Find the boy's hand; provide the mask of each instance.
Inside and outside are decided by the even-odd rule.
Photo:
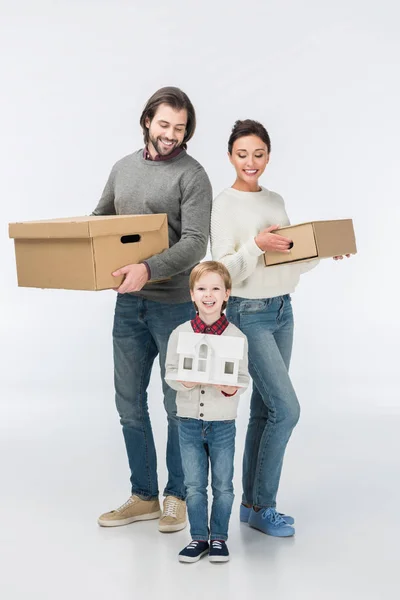
[[[179,381],[177,382],[183,384],[186,388],[191,389],[195,387],[195,386],[199,384],[195,382]]]
[[[222,386],[220,385],[215,386],[222,392],[229,395],[234,395],[237,391],[239,388],[235,386],[230,386],[224,385]]]

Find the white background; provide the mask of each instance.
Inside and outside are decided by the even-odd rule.
[[[237,595],[263,589],[283,598],[397,598],[392,562],[396,551],[394,530],[399,531],[398,428],[400,422],[398,372],[400,322],[397,311],[399,206],[397,177],[400,154],[399,11],[395,0],[376,3],[369,0],[256,0],[252,2],[80,0],[1,1],[0,161],[2,173],[0,258],[2,270],[1,305],[1,494],[5,526],[3,598],[69,598],[127,598],[144,591],[176,597],[180,582],[198,582],[184,593],[195,595],[201,583],[209,593]],[[227,139],[236,118],[257,118],[269,129],[273,155],[261,184],[283,195],[292,222],[353,217],[359,254],[341,263],[326,260],[304,277],[293,298],[296,320],[296,336],[291,373],[303,408],[302,418],[289,446],[281,489],[282,508],[297,515],[296,540],[274,540],[238,526],[240,459],[248,410],[248,394],[241,403],[238,424],[236,499],[231,528],[232,562],[216,572],[203,562],[186,569],[177,563],[176,554],[188,539],[188,530],[174,536],[159,535],[153,522],[107,531],[96,528],[97,514],[121,504],[129,495],[128,473],[122,437],[113,401],[111,339],[114,292],[79,292],[17,288],[12,240],[7,239],[8,222],[89,214],[97,203],[113,163],[143,144],[138,118],[148,97],[163,85],[178,85],[189,95],[197,110],[198,128],[188,150],[207,169],[215,194],[233,183],[234,172],[226,156]],[[165,483],[164,453],[165,421],[161,402],[159,374],[155,368],[150,389],[150,405],[160,464],[160,489]]]

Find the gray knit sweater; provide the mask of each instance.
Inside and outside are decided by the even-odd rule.
[[[170,278],[166,281],[146,284],[143,289],[135,294],[153,301],[169,303],[179,303],[189,301],[188,279],[192,267],[206,255],[209,233],[212,195],[211,184],[205,171],[201,165],[183,150],[178,156],[165,161],[144,160],[142,149],[119,160],[113,167],[102,195],[93,215],[111,215],[168,213],[169,249],[148,259],[152,279],[159,280]]]

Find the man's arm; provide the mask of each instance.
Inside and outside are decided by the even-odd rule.
[[[115,215],[116,213],[114,202],[115,197],[114,190],[114,183],[115,171],[114,166],[110,174],[107,182],[97,206],[91,214],[94,216],[109,215]]]
[[[164,279],[185,271],[200,261],[206,254],[209,234],[212,197],[212,188],[208,177],[203,168],[199,167],[194,174],[190,173],[184,186],[181,204],[181,239],[173,246],[167,250],[146,260],[150,269],[152,279]]]

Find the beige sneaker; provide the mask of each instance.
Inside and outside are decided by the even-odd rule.
[[[102,514],[97,521],[100,526],[110,527],[126,525],[136,521],[156,519],[161,515],[159,500],[148,500],[144,501],[135,495],[132,495],[127,502],[115,510]]]
[[[181,530],[185,528],[187,524],[186,511],[186,504],[184,500],[181,500],[173,496],[168,496],[164,499],[163,508],[163,512],[159,522],[159,531],[164,532],[173,532]]]

